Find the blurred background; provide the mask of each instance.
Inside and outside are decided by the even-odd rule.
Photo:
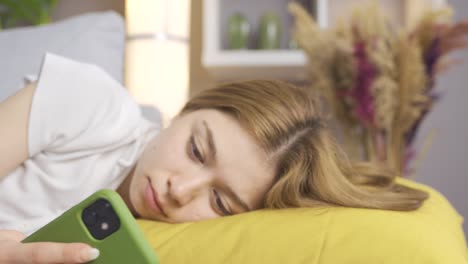
[[[201,90],[211,88],[222,82],[235,80],[259,78],[279,78],[300,84],[307,83],[306,57],[291,37],[291,28],[294,22],[286,7],[288,0],[192,0],[126,0],[70,0],[46,1],[34,11],[41,15],[37,16],[22,12],[22,16],[30,19],[17,19],[8,21],[5,17],[9,6],[25,11],[16,5],[22,1],[10,1],[0,0],[3,32],[7,32],[25,27],[30,28],[31,24],[55,23],[91,12],[112,10],[124,18],[126,32],[122,39],[125,43],[125,53],[122,53],[121,80],[140,104],[157,107],[165,124],[171,120],[189,96]],[[468,108],[466,104],[468,97],[468,51],[462,50],[454,53],[450,57],[466,62],[452,67],[438,78],[434,88],[441,93],[441,98],[422,123],[415,142],[416,149],[424,148],[428,134],[432,137],[431,144],[419,159],[414,177],[418,181],[432,186],[445,195],[464,218],[468,219],[468,159]],[[468,0],[379,0],[378,2],[394,24],[400,27],[409,27],[426,10],[449,4],[454,9],[454,21],[468,19]],[[359,0],[318,0],[314,1],[300,1],[322,28],[332,27],[350,14],[353,8],[369,1]],[[2,80],[7,79],[5,68],[0,70]],[[465,222],[465,234],[468,227]]]

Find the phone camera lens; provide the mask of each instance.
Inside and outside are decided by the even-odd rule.
[[[83,221],[84,221],[86,225],[91,226],[95,225],[97,223],[97,219],[98,217],[96,212],[95,211],[85,210],[85,212],[83,214]]]

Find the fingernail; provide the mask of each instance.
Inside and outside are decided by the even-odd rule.
[[[97,259],[100,253],[98,249],[94,248],[90,248],[82,251],[82,255],[86,261],[91,261]]]

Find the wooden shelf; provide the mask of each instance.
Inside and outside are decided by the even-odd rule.
[[[224,47],[225,37],[222,28],[225,28],[228,13],[238,11],[244,12],[250,17],[252,28],[255,29],[255,24],[263,11],[273,10],[279,13],[282,18],[284,31],[283,32],[283,47],[287,40],[293,17],[289,16],[286,6],[289,0],[241,0],[232,1],[222,0],[203,0],[203,36],[202,63],[216,81],[224,81],[244,79],[253,79],[270,78],[287,80],[302,81],[306,79],[305,72],[305,68],[307,61],[305,54],[300,49],[288,49],[266,50],[251,49],[245,50],[229,50]],[[327,22],[327,0],[316,0],[317,20],[321,26],[326,26]]]
[[[304,70],[306,63],[306,58],[304,53],[299,50],[241,50],[237,51],[219,51],[218,53],[203,57],[203,62],[216,79],[221,80],[264,78],[287,79],[301,80],[305,78]]]

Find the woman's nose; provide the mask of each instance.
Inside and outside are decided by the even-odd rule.
[[[208,188],[211,181],[210,177],[207,175],[192,175],[188,176],[176,175],[172,175],[168,180],[168,192],[170,197],[180,206],[186,205],[188,203],[192,200],[199,194]]]

